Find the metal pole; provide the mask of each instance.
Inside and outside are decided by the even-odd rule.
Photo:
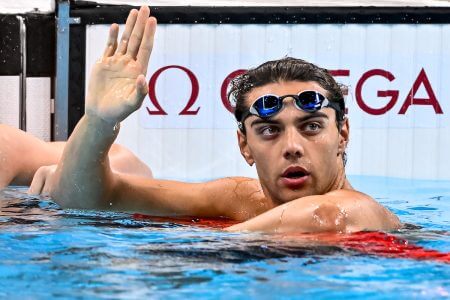
[[[54,141],[65,141],[68,137],[68,99],[69,77],[69,57],[70,29],[70,24],[80,24],[80,18],[70,18],[70,4],[69,0],[59,0],[57,14],[57,42],[56,57],[55,104],[54,135]]]
[[[20,32],[20,54],[21,66],[19,96],[19,128],[24,131],[26,131],[26,90],[27,68],[27,60],[26,37],[26,25],[22,16],[16,16],[19,22]]]

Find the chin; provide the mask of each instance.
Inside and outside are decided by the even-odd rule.
[[[274,204],[279,205],[290,202],[294,200],[308,196],[314,195],[314,189],[312,189],[310,185],[306,184],[302,186],[297,189],[287,187],[284,185],[277,184],[273,185],[265,185],[261,180],[260,182],[262,186],[263,192],[267,197],[271,199]]]
[[[274,199],[276,203],[281,204],[287,203],[304,197],[313,195],[314,194],[310,192],[305,190],[290,190],[282,192],[282,195],[278,194],[277,197],[272,198]]]

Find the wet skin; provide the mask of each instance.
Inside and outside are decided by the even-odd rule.
[[[240,177],[225,178],[203,183],[191,183],[145,178],[112,172],[107,153],[117,136],[120,122],[140,107],[144,98],[148,92],[145,77],[154,39],[156,20],[149,16],[150,10],[144,6],[139,11],[131,10],[121,40],[117,42],[118,32],[117,23],[111,26],[104,55],[95,65],[91,73],[85,107],[86,113],[77,125],[69,140],[56,170],[45,177],[54,183],[50,191],[52,198],[63,207],[125,211],[160,216],[224,217],[245,222],[226,228],[231,231],[249,230],[271,232],[351,232],[363,230],[391,230],[399,227],[400,223],[395,216],[369,196],[352,189],[345,177],[342,155],[348,141],[349,129],[347,120],[339,132],[336,124],[334,111],[327,107],[312,115],[296,109],[288,99],[285,107],[279,114],[264,122],[253,116],[244,121],[248,132],[246,136],[238,131],[238,142],[243,156],[249,164],[256,164],[259,180]],[[247,105],[262,94],[295,94],[303,90],[317,90],[327,94],[317,83],[292,81],[275,83],[252,89],[247,96]]]
[[[246,135],[238,132],[239,143],[242,154],[249,164],[255,163],[259,178],[265,194],[276,205],[309,195],[322,195],[331,191],[344,188],[351,189],[350,185],[346,179],[342,156],[348,142],[349,134],[349,128],[347,119],[339,131],[337,126],[335,112],[332,108],[324,108],[315,113],[302,112],[294,106],[293,99],[285,99],[283,109],[276,115],[268,119],[262,119],[256,116],[251,116],[245,120]],[[317,82],[305,82],[292,81],[286,82],[271,83],[261,87],[254,88],[247,96],[247,106],[251,105],[253,101],[263,95],[270,94],[280,95],[295,94],[307,90],[315,90],[326,96],[327,92]]]

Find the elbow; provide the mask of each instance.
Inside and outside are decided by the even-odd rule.
[[[341,208],[337,204],[330,202],[323,202],[313,209],[311,216],[311,232],[322,232],[339,233],[343,233],[347,232],[347,228],[348,222],[347,213]]]
[[[291,205],[285,205],[286,210],[283,214],[283,209],[280,214],[276,225],[272,228],[272,232],[281,233],[347,233],[349,220],[346,211],[332,201],[313,201],[308,204],[296,201]]]
[[[62,208],[71,208],[70,202],[68,197],[66,193],[61,188],[58,183],[56,183],[50,187],[48,191],[48,194],[52,200],[56,203]]]
[[[61,208],[86,209],[109,209],[106,204],[108,199],[107,194],[104,189],[97,189],[93,186],[88,184],[82,184],[66,180],[56,180],[51,186],[48,193],[53,201],[55,201]]]
[[[295,209],[286,212],[283,218],[280,215],[280,224],[275,232],[284,233],[346,233],[348,230],[348,220],[347,213],[335,203],[330,201],[325,201],[323,202],[312,204],[309,209],[305,209],[299,214],[297,210]],[[296,207],[298,209],[302,208]]]
[[[44,194],[48,194],[52,200],[56,203],[62,208],[81,208],[73,204],[77,203],[77,202],[73,200],[76,199],[77,195],[71,188],[64,187],[64,183],[62,182],[57,178],[56,177],[50,187],[48,187],[47,192]]]

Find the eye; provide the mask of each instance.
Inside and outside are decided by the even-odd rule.
[[[258,134],[263,136],[270,137],[275,135],[279,133],[279,128],[278,128],[275,126],[264,126],[258,129]]]
[[[317,122],[312,122],[305,124],[303,127],[303,131],[310,134],[315,134],[319,132],[323,127],[322,124],[321,124]]]

